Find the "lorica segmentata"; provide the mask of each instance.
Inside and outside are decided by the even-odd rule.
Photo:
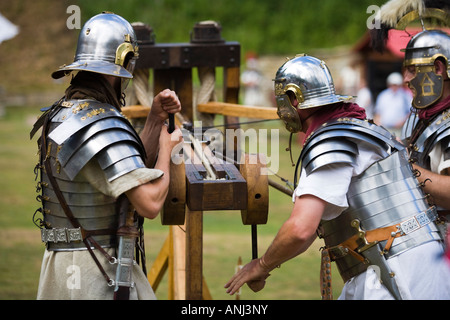
[[[116,245],[116,232],[118,225],[118,216],[116,210],[116,199],[101,192],[94,187],[83,174],[79,174],[86,165],[95,165],[102,169],[105,175],[105,179],[110,182],[138,168],[145,168],[144,162],[145,152],[141,140],[131,125],[117,109],[110,105],[93,100],[69,100],[61,103],[60,108],[50,121],[49,126],[47,153],[44,157],[50,158],[52,173],[62,193],[67,204],[83,229],[98,233],[93,237],[97,243],[103,247],[111,247]],[[39,197],[42,202],[42,208],[45,228],[42,229],[42,240],[46,242],[49,250],[75,250],[86,249],[85,244],[80,241],[80,231],[72,225],[61,205],[50,182],[45,168],[41,164],[41,180],[40,185],[42,192]]]
[[[444,160],[450,159],[450,111],[446,110],[433,121],[421,134],[416,141],[412,141],[411,152],[411,156],[418,165],[426,169],[431,170],[429,154],[439,144],[444,155]]]
[[[335,219],[322,222],[319,230],[332,259],[336,264],[344,282],[365,271],[369,265],[376,265],[381,269],[381,273],[388,274],[387,279],[393,278],[385,260],[421,244],[431,241],[441,241],[442,239],[435,222],[437,215],[435,207],[429,204],[412,170],[406,150],[387,130],[363,120],[351,119],[337,119],[329,122],[308,137],[301,155],[302,167],[308,174],[326,165],[335,164],[354,164],[358,155],[357,143],[369,143],[382,157],[359,175],[352,178],[347,195],[349,207]],[[394,288],[391,292],[395,297],[398,292]],[[386,286],[388,281],[383,279]]]

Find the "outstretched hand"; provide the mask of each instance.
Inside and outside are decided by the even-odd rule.
[[[259,262],[259,259],[254,259],[237,272],[227,283],[224,287],[227,289],[226,292],[231,295],[235,293],[246,283],[252,291],[257,292],[263,289],[265,285],[265,281],[270,274],[264,269],[262,267]]]

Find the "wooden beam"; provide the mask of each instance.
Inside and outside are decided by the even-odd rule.
[[[203,104],[199,104],[197,107],[198,111],[206,113],[222,114],[222,115],[248,118],[269,119],[278,119],[277,110],[276,108],[269,107],[247,106],[237,104],[221,102],[210,102]]]
[[[138,118],[146,118],[151,109],[152,108],[139,105],[135,105],[131,106],[128,106],[122,107],[121,112],[122,110],[123,115],[129,119]]]
[[[221,114],[227,116],[250,118],[265,119],[277,119],[279,118],[276,112],[278,110],[275,108],[269,107],[249,106],[230,103],[213,101],[208,103],[200,104],[199,103],[197,107],[200,112],[216,114]],[[132,118],[147,117],[148,113],[149,113],[151,108],[139,105],[133,105],[121,108],[123,113],[127,118]]]
[[[189,69],[195,67],[216,67],[220,66],[227,67],[238,67],[240,64],[240,46],[239,42],[225,42],[221,43],[205,43],[201,44],[195,43],[172,43],[150,44],[139,44],[139,58],[136,63],[136,68],[170,69],[171,68],[184,68]]]

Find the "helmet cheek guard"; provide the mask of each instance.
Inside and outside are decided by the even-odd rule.
[[[421,109],[426,108],[435,103],[443,96],[444,77],[436,73],[435,65],[435,61],[439,59],[443,61],[447,70],[447,74],[450,74],[450,67],[449,63],[450,53],[450,36],[445,32],[438,30],[424,30],[411,38],[405,49],[400,50],[405,52],[404,67],[415,67],[415,76],[409,80],[408,84],[413,93],[414,98],[412,104],[414,108]]]
[[[128,70],[131,74],[132,73],[134,69],[135,61],[137,59],[138,55],[138,48],[137,46],[133,46],[131,42],[131,37],[128,33],[125,36],[125,41],[117,47],[115,60],[115,64],[123,67]],[[130,65],[132,65],[132,68],[130,68]]]
[[[284,87],[282,83],[275,83],[275,89],[277,108],[277,114],[284,123],[287,130],[292,133],[300,132],[302,129],[302,125],[297,109],[297,107],[293,105],[291,100],[289,96],[288,97],[288,92],[292,92],[293,96],[294,96],[298,103],[302,103],[304,100],[302,93],[299,87],[295,84],[289,84]]]
[[[304,54],[300,54],[284,63],[278,70],[275,77],[275,93],[277,105],[277,114],[283,121],[287,130],[293,133],[298,132],[302,130],[302,125],[298,110],[312,108],[323,108],[333,104],[351,99],[353,97],[337,95],[335,91],[333,80],[330,72],[324,61],[318,59]]]
[[[132,75],[136,64],[136,61],[139,55],[138,52],[138,46],[134,46],[131,42],[131,37],[128,33],[125,36],[125,41],[117,47],[115,60],[115,64],[120,66],[127,70]],[[129,84],[130,78],[121,77],[121,91],[123,92]]]
[[[416,66],[415,68],[416,70],[415,77],[409,81],[409,86],[413,93],[413,106],[418,109],[422,109],[427,107],[431,105],[441,98],[443,91],[443,77],[435,73],[434,65],[428,65],[424,66]]]
[[[294,133],[302,131],[302,126],[300,118],[296,108],[292,106],[291,102],[287,95],[276,96],[277,110],[277,114],[282,121],[283,121],[286,128],[289,132]]]

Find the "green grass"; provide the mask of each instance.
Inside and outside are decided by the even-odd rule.
[[[0,120],[0,166],[1,178],[0,180],[1,198],[0,204],[3,209],[3,213],[0,217],[0,226],[5,226],[26,227],[31,220],[31,215],[37,207],[37,203],[33,201],[35,197],[35,185],[33,169],[37,161],[37,145],[35,141],[30,141],[29,136],[30,124],[33,123],[40,111],[35,108],[12,108],[8,108],[5,117]]]
[[[40,232],[32,223],[33,213],[39,206],[35,199],[36,195],[33,169],[37,161],[37,150],[36,137],[30,142],[29,132],[34,121],[40,113],[38,108],[18,107],[9,107],[4,118],[0,119],[0,205],[2,209],[0,220],[0,299],[35,299],[39,276],[41,259],[44,248],[40,241]],[[239,211],[204,212],[204,252],[203,261],[204,275],[213,299],[236,299],[226,294],[223,286],[233,274],[239,258],[245,263],[251,259],[251,246],[250,227],[242,225]],[[267,280],[266,288],[258,293],[254,293],[246,287],[242,287],[241,299],[269,299],[273,300],[302,299],[320,299],[319,277],[321,241],[316,241],[306,253],[282,265],[280,269],[275,269]],[[270,244],[277,231],[290,214],[292,203],[290,197],[270,187],[269,219],[267,224],[258,227],[258,240],[259,254],[263,253]],[[168,226],[160,226],[160,219],[145,222],[147,261],[149,270],[168,234]],[[290,165],[289,153],[283,150],[288,146],[288,136],[277,121],[253,125],[257,128],[280,129],[280,175],[292,181],[293,169]],[[156,292],[158,299],[167,299],[167,274]],[[336,298],[342,287],[342,280],[334,269],[334,290]],[[271,176],[275,181],[280,182],[276,177]]]

